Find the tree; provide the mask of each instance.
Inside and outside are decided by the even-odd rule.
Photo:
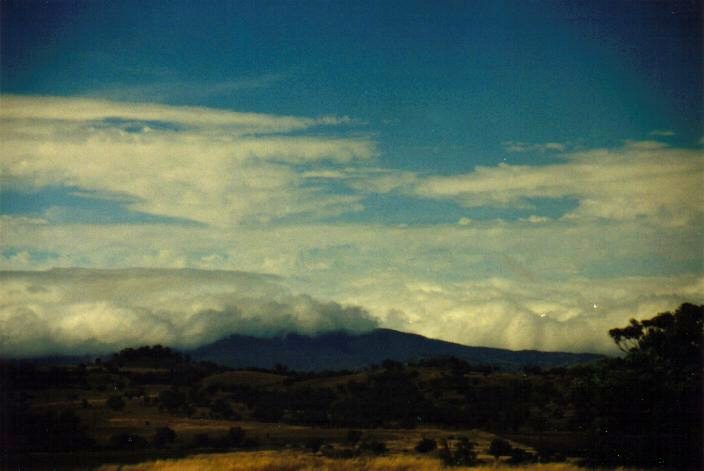
[[[222,398],[218,398],[212,405],[210,409],[211,409],[211,415],[216,418],[229,419],[239,420],[239,415],[234,412],[228,402]]]
[[[111,436],[109,440],[109,443],[112,448],[119,449],[142,449],[147,447],[148,443],[146,439],[140,435],[127,433],[118,433]]]
[[[476,462],[476,457],[477,453],[474,449],[475,444],[467,439],[467,437],[462,436],[452,441],[445,439],[441,441],[442,448],[440,452],[440,456],[446,465],[451,466],[473,466]]]
[[[230,445],[235,446],[239,446],[245,441],[246,433],[241,427],[231,427],[228,432],[227,438]]]
[[[436,449],[437,445],[435,440],[428,438],[424,438],[419,441],[415,447],[415,450],[420,453],[427,453],[432,451]]]
[[[176,440],[176,434],[174,430],[168,427],[160,427],[155,430],[153,441],[154,446],[160,448],[168,445],[172,443]]]
[[[115,411],[117,411],[121,410],[125,407],[125,403],[120,395],[111,395],[106,401],[106,406]]]
[[[513,449],[512,445],[507,441],[499,437],[493,439],[491,443],[489,448],[488,453],[492,455],[497,459],[501,456],[506,456],[510,455]]]
[[[160,392],[158,398],[160,409],[165,409],[171,411],[175,410],[186,404],[186,397],[184,393],[180,391],[167,389]]]
[[[592,417],[589,459],[595,464],[625,464],[642,466],[685,467],[699,468],[702,461],[702,338],[704,334],[704,307],[685,303],[673,312],[664,312],[650,319],[638,321],[632,319],[626,327],[611,329],[608,333],[626,356],[603,362],[593,368],[591,376],[583,379],[581,388],[589,394],[576,403],[578,416]]]
[[[674,313],[666,312],[659,314],[651,319],[639,321],[631,319],[629,325],[623,328],[610,329],[609,334],[621,350],[626,353],[641,354],[646,354],[668,362],[688,363],[694,360],[701,362],[701,358],[704,305],[700,306],[684,303]]]

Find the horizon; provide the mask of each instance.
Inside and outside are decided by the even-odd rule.
[[[701,3],[695,1],[617,2],[326,2],[212,2],[207,9],[186,1],[143,3],[5,1],[0,12],[0,287],[0,355],[38,356],[151,344],[193,347],[233,334],[266,336],[284,329],[308,335],[340,329],[358,333],[381,327],[465,345],[520,350],[619,353],[607,330],[691,303],[704,304],[704,64]]]

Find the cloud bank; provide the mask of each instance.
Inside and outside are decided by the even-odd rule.
[[[531,165],[505,164],[477,167],[463,174],[445,174],[384,167],[373,136],[360,134],[360,123],[344,116],[301,117],[246,113],[205,108],[126,103],[84,98],[2,96],[0,100],[0,185],[29,199],[49,198],[54,207],[0,214],[0,269],[10,270],[2,275],[2,352],[75,352],[157,342],[192,346],[229,331],[267,335],[284,330],[312,332],[338,328],[359,329],[380,324],[469,345],[575,351],[615,352],[606,331],[635,317],[648,317],[684,302],[704,302],[702,237],[704,158],[700,148],[671,146],[652,141],[630,142],[615,147],[587,149],[559,143],[503,142],[506,156],[534,155]],[[365,204],[383,207],[386,212],[402,204],[409,224],[387,224],[363,212]],[[419,224],[414,216],[452,206],[445,223]],[[114,219],[91,217],[91,206],[74,201],[79,194],[115,215]],[[538,200],[551,200],[558,209],[548,209]],[[87,267],[36,272],[50,267]]]
[[[0,174],[4,185],[28,190],[55,187],[78,188],[104,198],[118,199],[132,211],[198,222],[219,227],[261,222],[292,215],[328,216],[356,209],[360,196],[332,194],[312,185],[297,172],[296,166],[322,161],[343,162],[369,159],[376,154],[374,142],[358,137],[301,135],[300,132],[349,124],[351,119],[344,117],[302,118],[150,104],[129,104],[87,99],[3,96],[0,109],[0,139],[3,143],[3,156],[0,160]]]
[[[12,357],[27,357],[50,354],[108,353],[124,347],[158,343],[175,347],[192,347],[213,341],[232,333],[260,336],[270,336],[287,332],[311,334],[340,330],[360,332],[372,329],[378,324],[366,311],[358,307],[320,301],[305,295],[292,295],[276,277],[241,272],[221,271],[140,269],[114,270],[72,269],[56,269],[42,272],[0,272],[0,355]]]
[[[477,167],[473,173],[453,176],[434,176],[419,182],[413,191],[420,196],[439,199],[451,199],[466,207],[497,206],[519,206],[529,204],[530,198],[575,198],[578,202],[577,208],[565,216],[571,218],[600,218],[618,220],[648,217],[657,222],[682,226],[693,221],[701,222],[704,209],[704,193],[700,190],[704,172],[704,154],[698,149],[670,148],[661,142],[631,142],[620,148],[587,150],[566,155],[564,162],[550,165],[515,165],[503,164],[493,167]]]

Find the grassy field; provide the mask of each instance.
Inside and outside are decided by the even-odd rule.
[[[520,471],[575,471],[584,469],[569,463],[534,464],[523,466],[511,466],[498,462],[490,461],[475,467],[445,467],[441,460],[430,456],[405,455],[401,454],[377,457],[363,457],[347,459],[334,459],[302,452],[284,451],[256,451],[202,455],[173,460],[157,460],[129,466],[107,465],[100,467],[99,471],[165,471],[169,470],[182,471],[210,470],[253,471],[303,471],[307,470],[336,471],[425,471],[448,470],[485,469]]]

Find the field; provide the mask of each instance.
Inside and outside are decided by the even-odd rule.
[[[246,471],[303,471],[308,470],[339,471],[433,471],[450,469],[459,471],[469,469],[485,469],[519,471],[577,471],[583,469],[569,463],[554,463],[511,466],[498,461],[470,467],[460,466],[448,468],[437,458],[427,456],[395,455],[379,457],[367,457],[348,459],[333,459],[321,456],[288,451],[258,451],[204,455],[200,455],[177,460],[157,460],[130,466],[106,465],[98,469],[102,471],[195,471],[199,470]]]

